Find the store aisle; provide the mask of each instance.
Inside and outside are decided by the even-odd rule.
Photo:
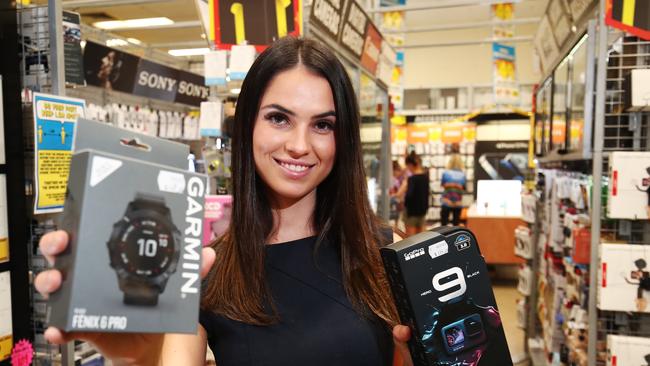
[[[497,303],[504,326],[506,337],[513,361],[521,360],[525,354],[524,345],[524,331],[517,326],[517,305],[516,301],[523,296],[516,290],[516,283],[510,282],[496,282],[493,287]]]

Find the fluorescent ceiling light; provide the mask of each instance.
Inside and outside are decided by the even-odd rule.
[[[119,47],[128,46],[129,44],[126,40],[115,38],[113,39],[108,39],[106,42],[106,46],[111,47]]]
[[[240,88],[232,88],[234,89],[230,89],[230,93],[235,94],[239,94],[241,90]]]
[[[174,23],[174,21],[168,18],[164,17],[154,17],[156,18],[151,18],[131,19],[127,20],[105,21],[97,22],[93,23],[93,26],[102,29],[110,30],[121,29],[138,28],[160,26],[163,25],[169,25]]]
[[[127,41],[136,45],[141,45],[142,43],[141,41],[135,38],[127,38]]]
[[[169,54],[173,56],[191,56],[202,55],[206,54],[211,50],[208,48],[190,48],[186,49],[173,49],[168,51]]]

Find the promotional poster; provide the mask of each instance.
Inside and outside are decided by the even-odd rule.
[[[64,41],[63,45],[64,51],[65,73],[65,78],[66,82],[81,85],[85,85],[83,60],[81,44],[80,14],[68,11],[63,11],[63,29]]]
[[[477,187],[479,180],[518,180],[523,182],[528,172],[528,141],[476,141],[474,157],[476,163],[474,180]]]
[[[381,254],[402,323],[410,325],[412,336],[409,345],[414,364],[418,366],[451,366],[474,365],[478,366],[513,365],[505,337],[504,330],[491,286],[485,262],[479,250],[477,241],[473,234],[466,229],[445,227],[415,235],[381,249]]]
[[[74,144],[75,129],[78,118],[83,117],[85,112],[85,100],[63,97],[38,93],[34,93],[33,99],[35,160],[34,179],[35,196],[34,203],[34,214],[62,212],[65,197],[70,161]]]
[[[87,41],[84,50],[84,61],[85,79],[88,85],[98,86],[110,90],[114,90],[127,93],[132,93],[139,64],[139,57],[104,46],[93,42]]]

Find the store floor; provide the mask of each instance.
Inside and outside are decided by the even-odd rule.
[[[493,288],[504,327],[505,334],[513,361],[516,362],[524,358],[525,351],[524,346],[524,331],[517,326],[517,305],[516,301],[523,296],[516,290],[516,282],[508,281],[500,281],[496,280],[493,284]],[[516,365],[526,365],[521,362]]]

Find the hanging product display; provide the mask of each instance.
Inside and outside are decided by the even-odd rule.
[[[603,243],[601,247],[601,267],[599,273],[599,290],[598,307],[603,310],[625,311],[650,313],[650,266],[650,248],[643,245],[613,244]]]
[[[626,101],[626,109],[633,112],[646,111],[650,111],[650,86],[650,69],[635,69],[625,76],[625,80],[624,84]]]
[[[227,51],[223,50],[218,50],[216,51],[212,51],[204,55],[204,65],[205,81],[207,86],[220,85],[227,85]]]
[[[137,105],[129,105],[113,103],[105,106],[97,105],[90,103],[86,108],[86,118],[100,122],[105,122],[124,129],[149,135],[167,138],[192,140],[196,140],[200,139],[199,128],[199,120],[198,113],[192,112],[187,113],[185,112],[157,110]]]
[[[609,218],[613,218],[639,220],[646,220],[649,218],[650,204],[650,152],[612,152],[609,162],[609,168],[611,180],[609,187],[607,205],[607,214]]]
[[[650,338],[614,335],[607,335],[607,366],[615,366],[638,365],[643,366],[650,365]]]
[[[223,113],[223,104],[219,101],[215,102],[205,102],[201,103],[199,126],[201,136],[221,136]]]
[[[453,361],[481,366],[488,365],[513,365],[484,260],[480,253],[476,239],[468,230],[445,227],[415,235],[381,249],[381,254],[402,323],[410,325],[412,334],[409,347],[415,364],[419,366],[432,365],[446,365]]]
[[[206,190],[206,176],[186,171],[188,146],[124,130],[104,124],[80,119],[78,131],[79,144],[71,162],[71,171],[61,229],[70,233],[70,252],[57,257],[56,268],[67,273],[58,291],[50,296],[51,313],[50,324],[66,331],[149,332],[196,333],[200,288],[199,271],[201,247],[203,237],[204,197]]]
[[[34,93],[33,101],[35,161],[34,194],[34,214],[58,212],[62,211],[65,198],[69,168],[69,164],[74,146],[75,131],[77,119],[85,115],[85,101],[78,99],[55,96],[38,93]]]

